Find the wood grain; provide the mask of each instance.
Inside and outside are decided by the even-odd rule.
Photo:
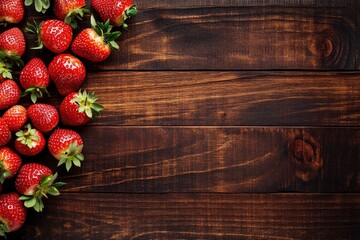
[[[173,125],[208,126],[240,125],[247,126],[358,126],[360,122],[360,73],[325,72],[321,73],[313,72],[238,72],[197,72],[189,71],[123,72],[115,72],[89,73],[85,83],[84,88],[95,91],[100,101],[105,107],[102,116],[90,124],[95,125],[107,125],[120,126],[139,125],[143,126],[158,125],[169,126]],[[61,100],[55,90],[51,89],[52,96],[50,100],[54,105],[59,106]]]
[[[90,70],[187,70],[212,69],[223,70],[254,69],[343,69],[352,70],[359,69],[357,49],[358,23],[356,0],[348,1],[279,1],[237,1],[231,0],[215,1],[180,1],[136,0],[140,13],[129,21],[130,31],[123,34],[119,41],[120,51],[115,52],[108,60],[100,64],[94,64],[87,62]],[[34,15],[31,10],[27,10],[28,14],[39,20],[49,18],[51,13],[46,16]],[[28,50],[27,59],[37,54],[32,50]],[[89,26],[88,17],[82,26]],[[28,38],[28,43],[34,42],[35,38]],[[51,59],[52,53],[45,52],[47,56]]]
[[[56,169],[57,161],[47,155],[29,160],[43,162],[59,172],[61,180],[67,183],[62,190],[68,192],[127,192],[132,193],[139,192],[150,193],[173,192],[262,192],[294,191],[301,192],[360,192],[360,174],[359,170],[360,148],[360,133],[359,128],[312,128],[306,129],[221,127],[217,128],[207,127],[152,127],[148,128],[142,127],[87,127],[80,131],[85,143],[84,152],[86,159],[81,169],[75,167],[68,174],[64,168]],[[303,140],[300,145],[295,143],[299,143],[299,139]]]
[[[305,195],[293,194],[161,194],[122,194],[66,193],[55,199],[49,199],[42,215],[30,214],[27,228],[22,229],[17,235],[12,235],[9,239],[106,239],[288,239],[335,239],[357,239],[360,233],[360,194],[309,194]]]

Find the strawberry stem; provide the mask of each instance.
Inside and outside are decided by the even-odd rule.
[[[4,223],[4,221],[0,219],[0,236],[7,238],[6,237],[6,233],[9,233],[10,231],[10,230],[7,225],[5,221]]]
[[[96,21],[93,15],[91,15],[90,21],[91,25],[94,30],[99,36],[104,38],[104,42],[108,45],[109,45],[111,49],[119,49],[119,47],[117,43],[114,41],[117,39],[121,36],[121,32],[120,31],[116,31],[112,32],[113,25],[110,25],[110,21],[109,19],[104,23],[100,22],[96,22]]]
[[[71,168],[73,164],[78,167],[81,167],[81,161],[85,160],[84,159],[84,157],[82,153],[83,145],[78,145],[78,143],[76,140],[75,142],[71,143],[68,148],[64,153],[60,155],[60,159],[58,165],[59,166],[63,164],[65,164],[66,169],[68,172]]]
[[[36,146],[37,142],[40,138],[40,136],[36,133],[36,129],[33,129],[30,124],[26,124],[24,132],[23,130],[20,130],[14,134],[18,137],[17,138],[16,141],[20,141],[22,144],[27,145],[30,149]]]
[[[38,98],[42,98],[45,93],[49,98],[51,96],[46,88],[47,87],[33,87],[26,89],[21,95],[21,97],[24,97],[30,94],[31,101],[35,104]]]
[[[35,6],[35,10],[38,12],[40,12],[44,14],[49,8],[50,6],[50,0],[25,0],[25,6],[29,6],[33,4],[33,2]]]
[[[82,92],[80,89],[77,95],[72,101],[78,105],[79,106],[79,110],[78,110],[80,113],[85,112],[85,113],[89,118],[93,118],[98,116],[100,115],[100,111],[104,109],[104,107],[99,103],[97,103],[97,97],[95,97],[95,93],[91,92],[87,93],[86,89]]]
[[[30,48],[33,49],[42,49],[43,47],[43,42],[41,38],[40,31],[43,21],[42,23],[41,21],[39,25],[34,19],[34,24],[27,22],[27,25],[24,30],[26,33],[35,34],[37,36],[37,40],[38,46]]]
[[[75,8],[67,14],[64,20],[64,22],[71,26],[73,29],[77,29],[78,28],[78,24],[77,20],[81,20],[82,22],[84,14],[91,13],[91,11],[83,6],[80,8]]]
[[[4,162],[2,161],[0,161],[0,183],[3,184],[6,178],[7,178],[11,175],[10,171],[9,171],[6,169],[5,168]]]
[[[48,194],[52,196],[56,196],[60,195],[60,193],[57,188],[58,187],[62,186],[66,183],[60,182],[56,182],[55,184],[55,181],[58,175],[56,172],[54,175],[50,175],[45,177],[43,176],[34,194],[32,195],[23,195],[18,199],[24,201],[24,206],[28,208],[32,208],[36,211],[38,212],[42,212],[44,205],[42,198],[48,198]]]

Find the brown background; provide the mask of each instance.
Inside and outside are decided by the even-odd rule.
[[[9,239],[360,239],[360,130],[359,18],[360,4],[357,0],[332,1],[296,0],[289,1],[277,0],[207,0],[137,0],[139,14],[129,21],[130,31],[124,32],[119,41],[120,50],[103,63],[95,64],[85,61],[89,73],[83,88],[95,91],[105,107],[102,116],[85,127],[77,128],[85,142],[84,152],[86,159],[81,168],[73,169],[68,173],[62,168],[56,170],[56,162],[46,150],[39,158],[25,160],[42,162],[52,167],[68,185],[63,187],[61,196],[46,200],[43,214],[29,212],[26,226],[16,233],[9,235]],[[42,16],[27,8],[26,19],[44,19],[52,13]],[[61,100],[53,85],[49,88],[53,96],[49,101],[58,106]],[[54,55],[44,50],[41,55],[48,64]],[[28,49],[25,61],[40,53]],[[35,38],[27,37],[29,48]],[[86,20],[82,27],[89,26]]]

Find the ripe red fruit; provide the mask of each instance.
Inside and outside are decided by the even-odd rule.
[[[86,76],[86,70],[84,64],[77,58],[69,54],[60,54],[53,59],[49,65],[48,70],[51,79],[55,84],[60,95],[65,96],[70,93],[78,90],[83,82]]]
[[[73,164],[78,167],[81,167],[81,161],[85,160],[82,153],[83,145],[83,141],[80,135],[76,132],[72,130],[66,129],[56,129],[50,136],[48,142],[48,147],[51,154],[59,161],[58,166],[65,164],[67,171],[69,171]]]
[[[55,53],[61,53],[67,50],[71,43],[73,34],[72,29],[69,25],[62,21],[54,19],[46,20],[38,25],[35,20],[33,25],[27,22],[27,27],[25,28],[26,32],[32,33],[38,35],[38,46],[31,49],[42,49],[44,46],[51,51]]]
[[[21,105],[15,105],[7,110],[2,117],[2,118],[7,124],[12,132],[15,132],[21,129],[25,124],[28,118],[27,112],[26,108]]]
[[[20,29],[16,27],[9,29],[0,34],[0,51],[4,52],[6,56],[15,58],[19,58],[24,54],[26,46],[24,35]]]
[[[10,141],[11,137],[11,132],[9,127],[5,121],[1,118],[0,119],[0,146],[4,146],[5,145]]]
[[[16,193],[14,192],[10,192],[12,193],[1,194],[0,197],[0,236],[5,236],[6,233],[13,232],[21,228],[22,226],[25,222],[27,213],[27,209],[24,207],[22,201],[18,199],[20,196]]]
[[[23,196],[18,199],[25,201],[24,202],[25,207],[30,208],[34,208],[37,212],[41,212],[44,206],[42,199],[43,197],[47,198],[47,194],[54,196],[58,196],[60,194],[57,188],[65,184],[61,182],[54,183],[57,177],[57,173],[53,174],[51,170],[47,167],[41,164],[33,163],[29,163],[23,165],[20,170],[15,181],[15,187],[18,192],[23,195]]]
[[[121,35],[119,31],[111,32],[112,27],[109,23],[109,21],[105,22],[105,24],[99,23],[96,22],[93,16],[91,16],[91,22],[92,28],[87,28],[81,31],[74,40],[71,47],[72,52],[79,56],[91,61],[95,62],[99,62],[103,61],[108,58],[110,54],[112,49],[118,49],[119,47],[115,40]]]
[[[0,2],[0,22],[17,23],[19,23],[22,19],[24,15],[24,7],[23,0],[3,0],[1,1]]]
[[[59,19],[63,20],[73,28],[77,28],[78,26],[76,19],[82,20],[84,13],[90,13],[90,10],[86,9],[85,6],[85,0],[55,0],[53,6],[53,10],[55,14]]]
[[[34,156],[40,153],[44,148],[46,144],[46,141],[42,133],[36,129],[33,129],[30,124],[27,124],[24,130],[21,130],[17,132],[16,133],[17,138],[14,145],[16,150],[20,153],[26,156]]]
[[[8,147],[0,147],[0,182],[1,184],[7,179],[14,177],[15,175],[19,170],[22,163],[22,161],[21,157],[16,154],[13,150]]]
[[[31,105],[28,109],[28,115],[31,121],[35,128],[45,133],[49,132],[54,129],[57,125],[59,121],[59,114],[57,110],[54,106],[47,104],[46,104],[39,103]]]
[[[22,96],[24,96],[30,93],[31,99],[34,104],[38,100],[36,99],[43,97],[43,93],[46,93],[49,97],[49,94],[46,88],[47,88],[50,82],[50,78],[46,67],[43,61],[39,58],[34,58],[28,62],[22,70],[20,74],[20,85],[26,90]]]
[[[62,121],[65,125],[76,126],[83,125],[89,122],[93,118],[99,115],[101,110],[105,109],[101,104],[97,103],[97,99],[94,94],[94,92],[87,93],[85,89],[84,91],[74,92],[66,96],[60,105],[60,116]]]
[[[4,81],[0,83],[0,110],[6,109],[15,105],[19,102],[21,93],[21,91],[18,85],[14,81],[10,80],[4,80]]]
[[[110,0],[112,1],[104,0],[92,0],[92,4],[94,8],[99,14],[102,20],[105,21],[110,18],[110,23],[115,26],[119,26],[124,25],[125,29],[128,26],[123,22],[127,19],[131,17],[136,15],[138,11],[137,10],[135,5],[133,5],[133,1],[131,0]]]

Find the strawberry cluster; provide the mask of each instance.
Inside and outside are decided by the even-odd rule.
[[[14,26],[0,34],[0,113],[4,113],[0,118],[0,236],[5,236],[5,233],[16,231],[24,224],[29,207],[40,213],[44,207],[43,198],[60,195],[58,188],[65,183],[55,181],[58,175],[48,167],[41,163],[24,161],[27,157],[36,156],[47,147],[52,156],[58,161],[58,166],[64,165],[68,172],[73,165],[80,167],[84,157],[82,152],[84,144],[80,135],[72,127],[84,125],[99,114],[103,107],[98,101],[94,93],[80,88],[86,78],[86,69],[81,59],[85,59],[93,62],[100,62],[106,60],[114,49],[120,48],[116,42],[120,35],[120,31],[112,31],[114,26],[127,30],[126,19],[136,15],[137,11],[131,0],[92,0],[91,5],[103,22],[97,22],[92,14],[90,20],[91,28],[81,29],[75,38],[72,30],[79,27],[78,20],[82,20],[84,14],[91,14],[90,10],[86,8],[85,0],[54,0],[51,4],[50,0],[8,0],[0,2],[0,25],[13,24],[19,23],[24,18],[24,7],[34,5],[37,12],[44,13],[51,7],[57,19],[48,19],[42,22],[27,23],[24,32],[37,35],[37,45],[31,49],[38,49],[45,48],[54,53],[54,57],[47,65],[40,56],[33,58],[25,64],[21,58],[25,52],[27,44],[23,32],[18,27]],[[59,107],[45,102],[50,95],[47,89],[50,84],[55,84],[58,94],[63,98]],[[17,191],[2,193],[2,184],[9,179],[14,179],[12,183]],[[19,102],[21,97],[32,100],[27,108]],[[13,78],[14,70],[21,73]],[[37,101],[43,97],[41,104]]]

